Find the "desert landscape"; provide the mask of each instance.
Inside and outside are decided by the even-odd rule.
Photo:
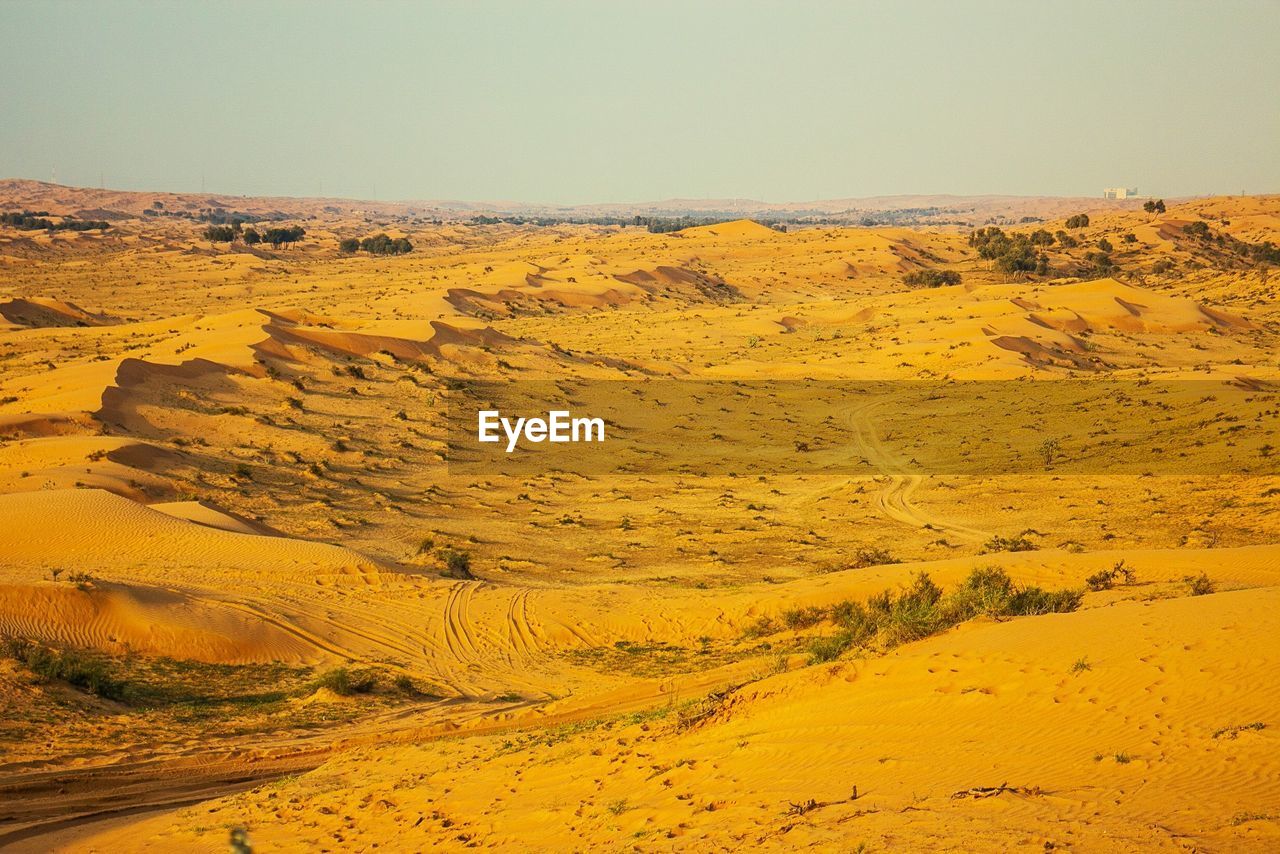
[[[669,202],[641,209],[473,210],[442,204],[125,192],[10,179],[0,183],[0,392],[0,848],[16,851],[723,850],[888,850],[1273,851],[1280,847],[1280,248],[1280,195],[1113,200],[1016,197],[874,199],[802,206]],[[712,442],[695,433],[660,452],[637,441],[584,472],[537,462],[515,471],[460,461],[449,423],[484,383],[520,389],[740,389],[748,409],[710,425],[729,458],[698,456]],[[962,452],[945,471],[924,461],[931,446],[959,447],[982,432],[1023,435],[987,457]],[[862,399],[842,384],[870,382],[896,390],[986,384],[971,396]],[[1084,388],[1092,401],[1040,419],[1020,399]],[[810,382],[802,402],[757,409],[764,381],[779,395]],[[1154,425],[1157,448],[1133,438]]]

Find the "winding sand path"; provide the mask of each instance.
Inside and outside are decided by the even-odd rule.
[[[885,404],[879,400],[854,408],[849,414],[849,421],[855,440],[855,446],[864,457],[888,477],[888,481],[876,497],[876,507],[891,519],[915,527],[925,528],[970,541],[984,541],[991,538],[991,532],[944,520],[927,513],[912,503],[911,498],[924,482],[924,475],[910,473],[908,464],[885,445],[877,432],[874,411]]]

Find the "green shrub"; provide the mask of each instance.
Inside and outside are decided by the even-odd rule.
[[[947,603],[950,618],[955,621],[962,621],[978,615],[998,616],[1008,612],[1009,604],[1015,592],[1014,584],[1005,571],[994,567],[974,569],[966,579],[950,596]]]
[[[1123,577],[1125,584],[1133,584],[1136,579],[1136,573],[1130,568],[1125,565],[1125,560],[1120,560],[1109,570],[1103,570],[1086,577],[1085,582],[1089,590],[1096,592],[1112,588],[1119,577]]]
[[[832,606],[827,615],[840,629],[836,634],[816,639],[809,644],[810,663],[822,663],[836,659],[851,647],[878,643],[887,648],[926,637],[978,616],[1002,617],[1027,616],[1074,611],[1079,607],[1084,592],[1079,590],[1046,591],[1036,586],[1018,587],[1001,567],[974,568],[962,583],[946,595],[925,572],[917,574],[909,587],[899,592],[887,590],[869,597],[864,604],[847,600]]]
[[[1036,545],[1021,535],[1014,537],[1004,537],[996,534],[984,544],[980,553],[985,554],[999,552],[1020,552],[1036,550]]]
[[[901,562],[887,550],[877,547],[864,546],[855,549],[854,554],[853,568],[862,568],[885,565],[896,564]]]
[[[470,557],[467,552],[444,549],[438,554],[446,566],[442,573],[444,577],[463,580],[471,580],[475,578],[470,567]]]
[[[790,609],[782,613],[782,620],[788,629],[795,630],[811,627],[821,621],[827,615],[823,609],[816,607]]]
[[[350,696],[371,692],[376,686],[376,675],[373,671],[365,670],[352,672],[343,666],[326,672],[318,677],[312,684],[312,690],[327,689],[341,696]]]
[[[907,285],[913,287],[938,287],[946,285],[957,285],[962,281],[959,272],[930,269],[925,269],[909,273],[903,277],[903,282]]]
[[[824,637],[812,641],[809,647],[810,659],[810,664],[816,664],[830,662],[840,657],[854,642],[853,636],[849,632],[845,631],[832,636]]]
[[[1034,586],[1021,589],[1014,594],[1005,613],[1011,616],[1030,616],[1074,611],[1078,608],[1083,595],[1081,591],[1071,590],[1045,591]]]
[[[1187,576],[1183,579],[1187,586],[1190,593],[1195,596],[1211,594],[1215,591],[1216,586],[1212,580],[1203,572],[1197,576]]]
[[[129,698],[130,690],[127,683],[114,677],[106,662],[74,650],[57,650],[41,646],[24,639],[8,639],[5,650],[6,655],[26,667],[32,674],[45,681],[60,680],[89,693],[108,699],[124,702]]]
[[[1089,590],[1097,592],[1109,589],[1114,585],[1114,578],[1109,571],[1100,571],[1085,578],[1085,583]]]

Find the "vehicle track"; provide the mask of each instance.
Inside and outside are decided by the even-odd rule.
[[[885,404],[881,402],[872,402],[855,408],[849,412],[849,422],[853,431],[855,447],[874,466],[889,478],[876,497],[876,507],[889,518],[914,527],[924,528],[969,541],[985,541],[992,536],[990,532],[941,519],[925,512],[912,503],[911,498],[924,482],[924,475],[910,472],[907,463],[885,445],[877,432],[873,414],[875,409]]]

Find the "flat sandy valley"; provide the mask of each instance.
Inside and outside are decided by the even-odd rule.
[[[1280,406],[1280,196],[1171,200],[1163,214],[1127,203],[1027,199],[1008,211],[983,201],[959,224],[770,226],[743,219],[654,234],[641,225],[496,223],[402,205],[125,193],[0,181],[0,209],[42,213],[54,223],[105,219],[109,229],[0,227],[0,848],[17,851],[226,851],[234,833],[261,851],[579,850],[885,850],[1278,851],[1280,836],[1280,442],[1273,442]],[[891,447],[910,430],[965,436],[990,423],[990,407],[866,406],[832,393],[819,415],[829,430],[755,463],[740,423],[734,466],[645,472],[491,471],[450,467],[448,404],[474,382],[602,383],[979,382],[1199,389],[1188,401],[1077,413],[1087,438],[1047,418],[1035,426],[1042,461],[1011,470],[930,472]],[[969,236],[995,218],[1006,240],[1037,232],[1038,271],[1006,273]],[[246,228],[305,228],[295,243],[210,242],[200,212],[246,213]],[[1177,464],[1146,467],[1124,436],[1154,422]],[[339,240],[384,234],[412,242],[407,255],[339,252]],[[786,426],[782,407],[760,412],[762,431]]]

